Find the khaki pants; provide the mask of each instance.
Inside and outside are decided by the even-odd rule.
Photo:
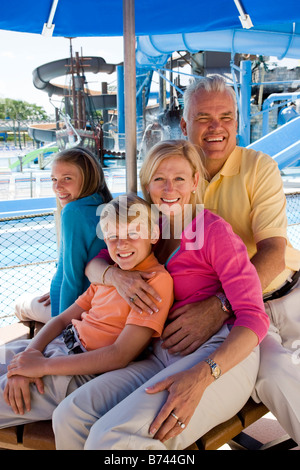
[[[285,430],[294,441],[300,444],[300,279],[289,294],[281,298],[272,301],[266,302],[265,307],[270,319],[271,323],[268,334],[262,342],[260,346],[260,366],[257,383],[255,389],[257,395],[252,397],[258,401],[262,401],[274,415]]]
[[[6,374],[8,365],[14,354],[21,352],[28,346],[30,340],[22,340],[13,342],[0,346],[0,428],[8,427],[41,420],[48,420],[52,418],[52,413],[59,403],[65,398],[67,394],[81,386],[85,382],[95,377],[90,375],[82,376],[48,376],[43,377],[44,387],[44,394],[39,393],[34,384],[30,384],[31,402],[31,410],[23,415],[16,415],[10,406],[5,403],[3,396],[3,392],[7,382]],[[48,357],[61,356],[67,355],[69,351],[66,346],[61,335],[46,347],[44,354]]]
[[[245,360],[222,376],[207,388],[191,420],[185,430],[178,436],[163,443],[149,436],[149,426],[166,400],[167,395],[166,391],[151,395],[145,393],[145,388],[173,374],[190,368],[209,356],[225,339],[230,331],[225,325],[218,333],[195,352],[185,357],[170,356],[167,351],[158,347],[148,359],[133,363],[126,368],[104,374],[92,380],[70,395],[59,405],[52,417],[57,449],[96,449],[117,450],[184,449],[216,425],[228,419],[238,412],[248,400],[256,381],[259,362],[259,348],[255,349]]]

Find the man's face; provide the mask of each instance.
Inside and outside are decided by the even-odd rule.
[[[183,134],[187,136],[189,141],[195,145],[201,147],[207,161],[202,163],[209,164],[209,160],[218,160],[221,166],[224,164],[228,157],[234,149],[236,145],[237,122],[235,114],[235,108],[232,96],[227,92],[209,92],[201,90],[191,97],[190,104],[186,122],[182,117],[181,126]]]

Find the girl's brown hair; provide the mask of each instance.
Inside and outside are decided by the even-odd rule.
[[[99,161],[97,159],[89,150],[79,147],[75,147],[70,149],[66,149],[58,153],[52,162],[65,162],[77,166],[81,172],[82,178],[82,187],[81,187],[78,199],[86,197],[96,193],[101,195],[105,204],[113,198],[107,186],[102,168]]]

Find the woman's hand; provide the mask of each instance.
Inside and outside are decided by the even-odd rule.
[[[39,350],[32,348],[27,348],[26,350],[20,353],[15,355],[8,366],[7,378],[9,378],[15,375],[21,375],[27,377],[43,377],[46,373],[46,366],[47,360],[44,356]]]
[[[212,377],[205,363],[201,363],[192,368],[169,377],[162,381],[157,383],[153,386],[146,389],[146,393],[156,393],[167,390],[169,394],[166,402],[163,406],[155,419],[152,423],[149,431],[155,439],[159,439],[163,442],[181,433],[187,427],[200,400],[206,388],[212,381]]]
[[[108,285],[112,285],[116,288],[118,292],[130,306],[133,309],[139,313],[143,311],[151,314],[158,309],[151,296],[159,302],[162,300],[157,293],[146,281],[152,278],[156,273],[148,273],[140,271],[124,271],[116,267],[113,267],[108,270],[105,278]]]
[[[50,303],[50,293],[45,293],[47,294],[42,295],[38,300],[39,303],[44,303],[44,306],[46,306],[50,305],[51,301]]]
[[[6,403],[11,407],[15,414],[24,414],[24,407],[26,411],[30,411],[31,407],[30,390],[30,384],[34,383],[40,393],[43,394],[44,392],[44,387],[43,382],[41,378],[29,378],[21,376],[15,376],[8,379],[5,387],[3,396]]]
[[[179,353],[184,356],[193,352],[197,349],[222,327],[224,321],[228,318],[228,314],[220,308],[220,302],[218,298],[214,296],[205,300],[191,304],[187,304],[173,311],[168,317],[169,322],[165,328],[162,335],[163,342],[162,347],[169,350],[167,351],[171,354]]]

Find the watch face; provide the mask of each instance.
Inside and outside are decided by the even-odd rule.
[[[212,372],[212,374],[216,379],[219,378],[219,377],[221,373],[221,369],[217,366],[215,366]]]

